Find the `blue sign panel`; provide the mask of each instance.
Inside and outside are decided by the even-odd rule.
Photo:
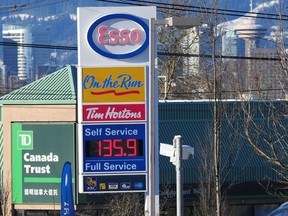
[[[146,187],[146,175],[144,174],[140,174],[138,175],[111,175],[105,176],[107,175],[91,176],[85,176],[83,177],[84,187],[84,192],[90,192],[88,193],[97,192],[109,193],[120,192],[144,192],[147,190]]]
[[[83,173],[116,173],[133,172],[146,171],[146,142],[145,138],[146,130],[145,124],[116,124],[112,125],[83,125]]]

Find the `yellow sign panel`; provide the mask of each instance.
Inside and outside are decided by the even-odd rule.
[[[145,67],[122,67],[118,68],[82,68],[82,81],[83,103],[100,102],[145,102],[145,91],[146,87],[145,78]]]

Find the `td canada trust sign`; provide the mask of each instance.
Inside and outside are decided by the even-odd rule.
[[[151,87],[150,60],[151,47],[150,42],[149,20],[156,17],[156,7],[110,7],[108,8],[78,8],[78,85],[78,110],[79,136],[79,191],[85,193],[134,192],[147,191],[146,181],[149,168],[148,164],[149,146],[148,132],[151,113],[149,95]]]
[[[61,179],[62,167],[66,161],[72,161],[73,172],[74,174],[74,165],[73,158],[75,157],[74,146],[76,142],[75,139],[75,124],[63,123],[53,123],[49,122],[43,123],[12,123],[12,186],[13,184],[12,191],[13,204],[59,204],[61,201]]]

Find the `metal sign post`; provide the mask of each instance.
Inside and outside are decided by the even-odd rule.
[[[178,136],[174,136],[173,143],[173,145],[170,144],[160,143],[160,154],[164,156],[170,157],[170,162],[174,164],[175,165],[176,175],[176,188],[177,208],[177,216],[183,216],[184,211],[183,198],[183,179],[182,177],[183,173],[182,164],[182,160],[186,160],[189,158],[190,154],[194,157],[194,148],[188,145],[183,145],[182,143],[183,141],[181,135],[176,135]]]
[[[184,207],[183,202],[183,180],[182,175],[183,171],[182,166],[182,137],[180,136],[175,136],[173,140],[173,146],[175,146],[176,152],[175,150],[176,165],[175,163],[176,173],[176,187],[177,211],[177,216],[183,216],[183,212]]]

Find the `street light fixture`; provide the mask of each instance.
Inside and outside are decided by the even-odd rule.
[[[200,26],[201,24],[201,22],[199,18],[195,17],[170,17],[163,20],[155,20],[154,24],[159,25],[165,25],[169,27],[175,27],[181,29],[188,29],[196,26]]]

